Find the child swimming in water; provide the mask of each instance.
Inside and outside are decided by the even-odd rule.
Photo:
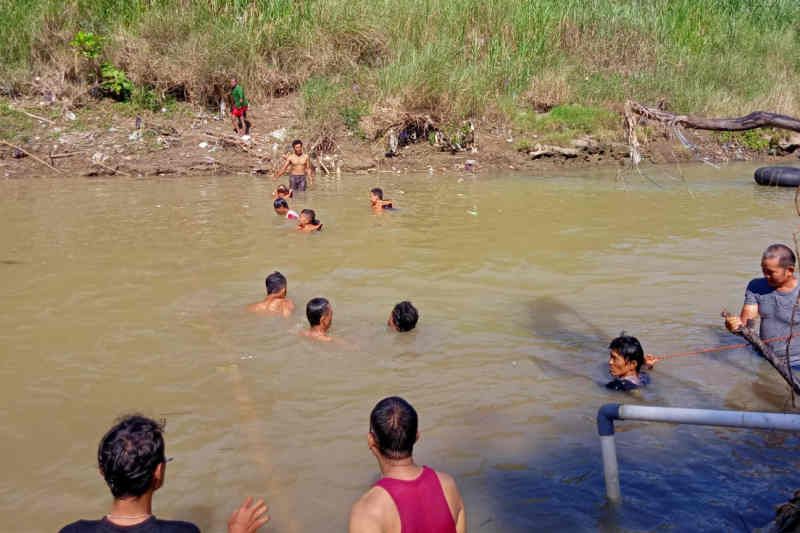
[[[293,190],[287,187],[286,185],[280,184],[273,193],[273,197],[279,198],[288,199],[293,197]]]
[[[297,231],[306,232],[321,231],[323,226],[321,222],[317,219],[314,210],[310,209],[303,209],[300,214],[299,219],[299,223],[297,227]]]
[[[273,203],[274,210],[278,215],[290,220],[295,220],[299,219],[299,214],[289,208],[288,202],[283,198],[276,198]]]
[[[256,313],[271,314],[279,314],[285,317],[289,317],[294,310],[294,303],[287,296],[287,281],[284,275],[276,271],[267,276],[265,280],[267,295],[264,300],[251,304],[247,308],[248,311]]]
[[[618,391],[628,391],[641,388],[650,383],[649,375],[641,371],[643,366],[652,367],[658,359],[650,354],[646,355],[637,338],[623,334],[612,340],[609,346],[610,353],[608,363],[609,372],[614,379],[606,384],[606,388]]]
[[[372,209],[376,211],[380,211],[384,209],[393,209],[393,204],[391,200],[383,200],[383,190],[380,188],[373,188],[370,192],[371,205]]]
[[[417,325],[419,314],[414,305],[409,301],[404,301],[395,305],[386,324],[393,330],[399,332],[407,332],[413,330]]]
[[[302,332],[302,335],[317,340],[327,342],[334,340],[327,333],[331,326],[333,313],[332,306],[326,298],[318,297],[312,299],[307,303],[306,310],[306,315],[309,322],[309,329]]]

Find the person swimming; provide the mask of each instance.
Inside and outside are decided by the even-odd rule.
[[[326,298],[320,297],[311,299],[307,304],[306,309],[306,314],[309,324],[309,329],[302,332],[303,335],[316,340],[328,342],[334,340],[327,333],[330,328],[332,323],[333,311],[330,303]]]
[[[285,317],[289,317],[294,310],[294,303],[287,296],[287,281],[285,276],[279,272],[275,271],[265,278],[265,282],[267,294],[264,300],[248,305],[247,310],[254,313],[275,314],[280,314]]]
[[[650,383],[649,375],[642,371],[642,367],[646,365],[652,367],[657,360],[653,355],[645,355],[640,343],[637,338],[623,334],[612,340],[609,346],[609,357],[608,364],[609,372],[614,379],[605,385],[608,389],[619,391],[628,391],[642,388]]]
[[[387,322],[388,326],[395,331],[400,332],[407,332],[414,329],[418,321],[419,315],[417,310],[413,304],[409,301],[402,301],[394,306]]]
[[[300,218],[298,213],[290,209],[287,201],[283,198],[279,198],[274,199],[273,206],[275,211],[278,215],[290,220],[297,220]]]
[[[370,192],[371,205],[372,209],[376,211],[380,211],[386,209],[393,209],[393,204],[391,200],[384,200],[383,195],[383,190],[380,188],[373,188]]]
[[[287,199],[293,198],[293,189],[288,188],[285,184],[280,184],[273,193],[273,197]]]
[[[315,211],[311,209],[303,209],[300,214],[299,219],[299,223],[297,227],[297,231],[306,232],[321,231],[323,227],[322,223],[316,219]]]

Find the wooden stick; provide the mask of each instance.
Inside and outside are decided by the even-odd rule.
[[[110,171],[113,175],[118,173],[125,176],[131,176],[131,175],[125,172],[118,170],[118,168],[113,168],[102,163],[97,161],[93,161],[93,164],[97,165]]]
[[[743,325],[735,334],[742,336],[761,355],[770,363],[792,389],[795,393],[800,394],[800,385],[791,374],[789,358],[780,359],[773,351],[760,337],[753,329]],[[725,318],[730,316],[728,312],[723,310],[721,315]]]
[[[756,111],[742,117],[724,118],[710,118],[687,115],[677,115],[657,108],[646,106],[629,100],[626,104],[626,109],[646,118],[671,125],[678,125],[693,129],[717,131],[743,131],[766,127],[772,127],[800,132],[800,122],[797,118],[770,112]]]
[[[15,111],[23,114],[30,117],[50,124],[54,124],[54,121],[51,120],[40,116],[38,116],[23,110],[15,107],[10,108]]]
[[[46,166],[56,172],[61,173],[61,171],[55,167],[43,160],[29,152],[25,150],[20,147],[1,139],[0,140],[0,144],[2,144],[18,150],[23,153],[45,166]]]
[[[49,155],[51,159],[59,159],[69,157],[73,157],[71,156],[87,153],[84,151],[77,151],[73,152]]]

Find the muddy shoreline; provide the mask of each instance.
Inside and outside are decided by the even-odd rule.
[[[52,176],[74,177],[119,176],[271,175],[281,154],[286,152],[293,138],[303,139],[307,145],[315,139],[315,133],[302,118],[302,106],[296,98],[286,97],[251,108],[250,117],[253,124],[250,141],[242,141],[234,135],[228,117],[186,104],[158,112],[137,113],[119,104],[101,100],[75,111],[34,101],[5,102],[15,115],[24,118],[14,130],[0,132],[0,137],[16,147],[0,144],[0,177],[13,179]],[[319,174],[334,173],[352,174],[393,173],[515,172],[538,174],[557,169],[631,165],[628,146],[621,139],[598,139],[590,135],[555,145],[538,143],[536,138],[479,120],[475,125],[475,149],[451,153],[422,142],[402,147],[394,157],[386,157],[385,139],[370,141],[358,137],[343,129],[334,133],[336,148],[332,153],[318,153],[315,161]],[[766,164],[785,164],[798,160],[794,149],[775,155],[720,141],[711,134],[689,131],[684,133],[693,147],[686,147],[665,130],[652,135],[642,147],[643,161],[656,164],[670,164],[703,160],[717,164],[733,161],[762,161]],[[532,148],[519,152],[520,140]]]

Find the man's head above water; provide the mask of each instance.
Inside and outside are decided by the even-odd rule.
[[[796,261],[795,255],[791,248],[782,244],[772,244],[763,252],[761,264],[762,272],[768,284],[774,288],[780,288],[792,283],[794,276]]]
[[[285,296],[287,289],[287,280],[285,276],[279,272],[275,271],[265,278],[265,283],[268,296],[269,295],[273,295]]]
[[[387,460],[397,460],[409,458],[413,453],[413,448],[418,438],[418,419],[416,411],[408,402],[399,397],[387,397],[380,401],[373,409],[370,416],[370,430],[368,439],[369,447],[377,457]]]

